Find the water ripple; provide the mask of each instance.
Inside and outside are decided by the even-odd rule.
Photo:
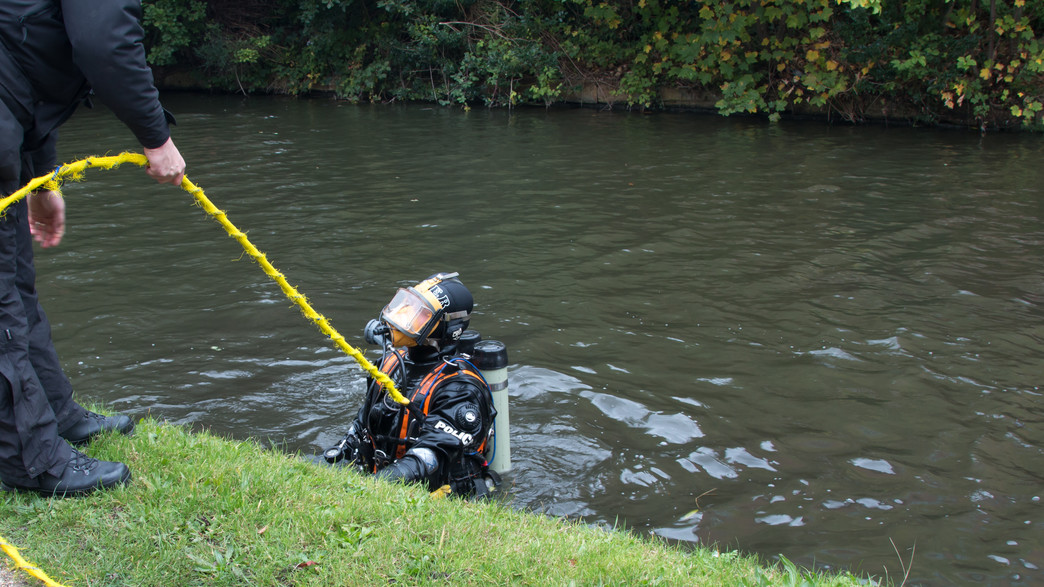
[[[514,470],[506,477],[519,507],[650,531],[673,540],[726,545],[804,563],[900,576],[895,550],[917,553],[911,584],[1042,584],[1040,473],[1044,468],[1044,414],[1040,407],[1044,336],[1044,197],[1038,175],[1044,148],[1038,137],[882,128],[846,128],[668,114],[605,113],[588,110],[456,111],[312,101],[183,95],[168,97],[180,120],[178,144],[206,191],[352,344],[396,289],[435,271],[458,270],[477,298],[472,325],[509,346]],[[287,302],[281,292],[189,199],[160,194],[144,174],[116,171],[67,187],[70,228],[62,247],[37,252],[38,282],[62,358],[79,396],[127,411],[314,454],[342,435],[364,392],[364,375]],[[60,159],[135,144],[107,112],[75,116],[63,132]]]

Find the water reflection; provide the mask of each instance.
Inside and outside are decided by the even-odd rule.
[[[440,109],[352,106],[323,101],[236,99],[183,96],[172,99],[189,173],[351,343],[397,287],[437,270],[459,270],[477,299],[474,327],[509,346],[515,469],[508,478],[518,506],[685,541],[785,556],[800,563],[901,575],[895,549],[907,558],[916,544],[913,580],[921,584],[1034,584],[1043,582],[1041,475],[1044,465],[1040,402],[1044,241],[1039,137],[761,123],[685,115],[623,115],[584,111],[460,112]],[[130,171],[119,170],[68,188],[70,227],[63,248],[39,252],[42,288],[61,354],[80,393],[128,410],[313,454],[339,438],[363,395],[362,373],[304,320],[279,291],[187,198],[163,191]],[[128,145],[117,122],[90,114],[75,119],[63,135],[63,159]]]

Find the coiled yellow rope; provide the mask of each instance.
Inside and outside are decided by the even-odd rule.
[[[279,284],[284,294],[299,307],[304,316],[315,323],[334,343],[357,362],[371,377],[380,382],[389,395],[399,404],[410,403],[396,388],[391,379],[366,359],[361,352],[352,346],[331,326],[326,318],[319,314],[311,307],[306,298],[287,282],[285,278],[249,240],[245,234],[229,221],[225,213],[214,205],[201,189],[185,177],[181,184],[182,189],[192,194],[198,204],[224,227],[227,233],[238,241],[247,254],[259,264],[267,275]],[[125,152],[115,156],[90,157],[60,166],[51,174],[35,178],[23,187],[7,197],[0,199],[0,213],[16,201],[41,188],[59,192],[62,181],[66,179],[77,180],[82,179],[85,170],[89,168],[112,169],[124,163],[130,163],[144,167],[149,163],[143,154]]]
[[[0,547],[9,557],[15,561],[17,568],[25,570],[25,572],[41,581],[48,587],[64,587],[63,585],[52,580],[42,571],[37,567],[26,561],[20,554],[18,548],[8,542],[2,537],[0,537]]]

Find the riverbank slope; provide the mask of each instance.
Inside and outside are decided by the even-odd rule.
[[[522,585],[591,584],[718,585],[806,584],[840,586],[866,584],[850,574],[812,574],[787,563],[769,567],[750,556],[708,548],[682,549],[624,531],[610,530],[512,509],[509,504],[468,502],[433,498],[419,488],[392,485],[265,449],[252,442],[227,440],[146,419],[139,424],[134,436],[98,439],[87,451],[94,457],[127,462],[135,475],[129,486],[79,499],[45,499],[23,494],[0,495],[0,534],[20,548],[24,557],[65,585],[307,585],[430,584],[434,583]]]

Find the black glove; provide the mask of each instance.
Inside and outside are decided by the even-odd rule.
[[[424,480],[427,476],[427,470],[424,464],[414,455],[406,454],[395,462],[377,472],[377,478],[387,481],[394,482],[412,482]]]

